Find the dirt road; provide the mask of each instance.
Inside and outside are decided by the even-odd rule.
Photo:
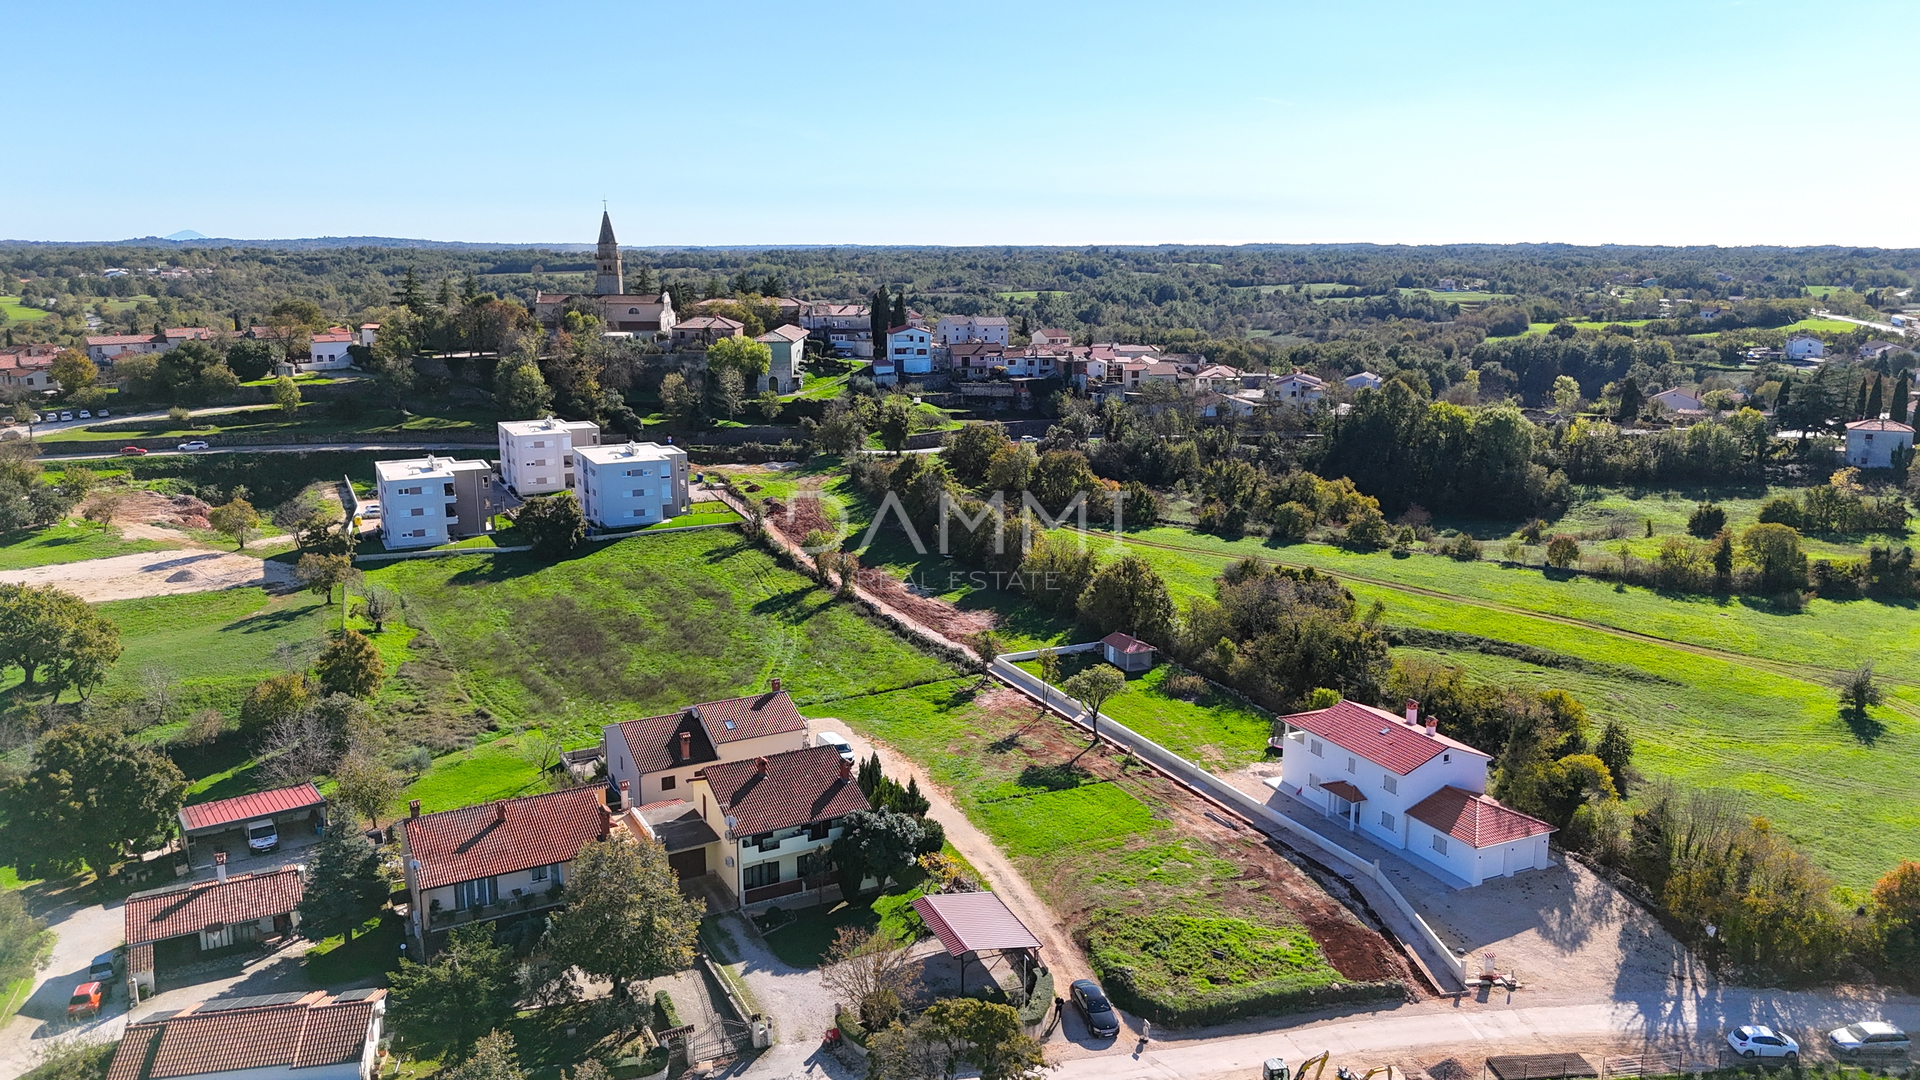
[[[190,550],[146,553],[0,572],[0,582],[33,585],[54,585],[93,602],[210,591],[248,585],[280,585],[292,583],[291,567],[236,553],[207,550]]]

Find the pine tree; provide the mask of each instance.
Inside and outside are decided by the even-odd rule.
[[[1637,417],[1643,405],[1641,391],[1635,379],[1629,377],[1621,381],[1619,395],[1619,418],[1622,423],[1632,423]]]
[[[643,264],[637,264],[632,267],[631,271],[632,277],[628,284],[631,291],[637,294],[648,294],[654,292],[654,280],[650,268]]]
[[[456,291],[451,277],[443,277],[438,291],[437,300],[439,307],[443,310],[451,309],[454,305],[456,300]]]
[[[465,276],[462,287],[461,298],[463,305],[472,305],[478,300],[480,293],[477,277],[473,272],[469,271]]]
[[[298,908],[301,935],[314,941],[345,933],[348,939],[377,910],[391,890],[381,871],[381,857],[367,839],[354,829],[351,815],[341,814],[330,827],[312,854],[306,886]]]
[[[394,301],[407,308],[416,315],[424,314],[426,302],[422,286],[414,268],[410,266],[407,270]]]

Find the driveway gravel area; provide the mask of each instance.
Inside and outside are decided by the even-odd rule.
[[[0,582],[30,585],[53,585],[94,602],[202,592],[244,586],[283,586],[293,583],[292,567],[242,554],[207,550],[144,553],[0,572]]]

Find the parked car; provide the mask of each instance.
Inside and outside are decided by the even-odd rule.
[[[1883,1021],[1863,1021],[1830,1031],[1829,1040],[1836,1057],[1855,1058],[1865,1055],[1905,1055],[1911,1051],[1911,1041],[1908,1035],[1898,1028]]]
[[[92,419],[92,411],[83,409],[78,412],[78,417],[81,419]]]
[[[87,978],[92,981],[110,984],[116,979],[116,957],[114,953],[108,952],[95,957],[92,962]]]
[[[203,440],[192,440],[178,445],[178,450],[183,451],[192,451],[205,450],[209,448],[209,444]]]
[[[851,746],[846,739],[836,733],[824,731],[816,735],[817,745],[834,747],[841,758],[848,763],[855,763],[856,756]]]
[[[97,418],[105,419],[110,417],[110,413],[107,409],[103,408],[96,411]]]
[[[122,448],[121,454],[127,456],[143,456],[149,453],[147,449],[137,446],[130,445]]]
[[[101,1008],[104,991],[104,985],[96,980],[78,985],[72,993],[67,1010],[69,1018],[90,1017],[97,1015]]]
[[[1727,1036],[1728,1045],[1743,1058],[1773,1057],[1793,1061],[1798,1059],[1798,1046],[1795,1040],[1766,1026],[1752,1025],[1737,1028]]]
[[[1118,1036],[1120,1028],[1118,1015],[1097,984],[1091,980],[1081,979],[1073,982],[1070,987],[1070,997],[1095,1037],[1105,1038]]]
[[[73,413],[70,411],[62,411],[59,415],[59,419],[62,421],[70,421],[74,419]]]
[[[269,818],[250,822],[247,828],[248,844],[251,851],[258,855],[276,850],[279,844],[279,839],[275,822]]]

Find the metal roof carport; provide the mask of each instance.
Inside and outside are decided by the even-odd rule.
[[[919,896],[911,905],[939,939],[949,955],[960,960],[961,991],[964,995],[965,957],[971,953],[977,957],[984,951],[1015,952],[1033,958],[1041,947],[1040,941],[994,893],[983,891]]]

